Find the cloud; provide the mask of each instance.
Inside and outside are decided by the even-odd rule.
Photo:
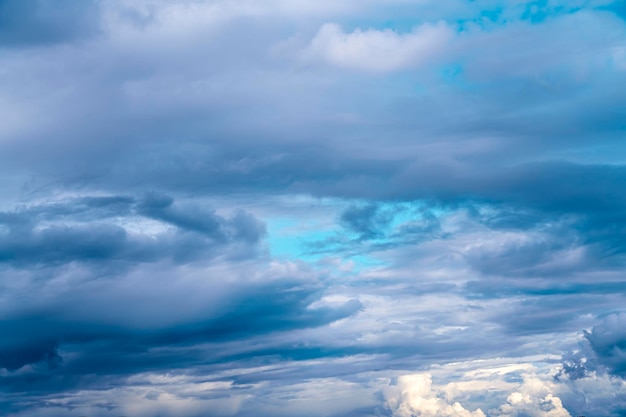
[[[609,369],[612,374],[626,378],[626,313],[611,314],[605,318],[601,324],[594,326],[590,332],[586,332],[585,336],[597,358],[598,362]]]
[[[1,0],[0,5],[0,43],[0,48],[12,48],[38,46],[46,46],[63,43],[83,40],[99,33],[99,13],[97,0],[87,0],[79,2],[63,0],[53,2],[46,0]]]
[[[376,236],[380,233],[380,229],[387,229],[393,217],[389,214],[382,212],[378,207],[371,205],[367,205],[362,207],[350,207],[341,214],[340,220],[343,225],[350,230],[365,238],[371,238]]]
[[[264,225],[253,216],[241,210],[237,211],[230,222],[225,222],[213,212],[205,210],[199,207],[176,207],[172,198],[166,195],[152,193],[145,196],[138,204],[138,212],[143,215],[171,224],[181,229],[200,233],[217,241],[225,241],[239,238],[248,240],[252,243],[256,243],[264,237],[265,233]]]
[[[7,383],[6,387],[17,388],[28,381],[43,392],[59,392],[82,386],[98,387],[111,378],[121,383],[125,375],[159,369],[166,371],[185,368],[192,362],[217,365],[258,356],[280,357],[298,354],[298,348],[284,345],[282,334],[310,328],[321,327],[356,314],[363,306],[355,299],[334,305],[314,306],[322,288],[319,279],[295,268],[287,275],[279,271],[264,271],[255,279],[237,276],[237,268],[224,266],[211,269],[174,266],[163,263],[150,270],[144,269],[101,276],[88,276],[89,270],[81,271],[86,276],[78,276],[78,271],[56,272],[48,282],[42,277],[33,277],[37,284],[28,286],[35,301],[27,305],[11,304],[10,297],[23,290],[19,288],[5,288],[6,299],[3,304],[2,332],[12,335],[0,342],[0,365],[13,373],[0,375]],[[64,375],[74,375],[57,387],[55,381]],[[103,375],[103,379],[89,380],[94,372]],[[310,351],[313,357],[326,354]],[[59,280],[68,283],[62,286]]]
[[[434,25],[426,24],[414,28],[410,33],[400,34],[388,29],[384,30],[370,29],[366,30],[356,29],[350,33],[345,33],[339,25],[332,23],[327,23],[321,27],[303,54],[303,58],[307,61],[319,60],[333,66],[341,68],[368,71],[379,73],[392,72],[428,63],[441,52],[454,35],[453,31],[446,23],[440,22]]]
[[[561,400],[555,391],[562,388],[549,381],[550,377],[531,364],[509,364],[497,366],[490,366],[486,363],[448,364],[452,369],[467,368],[462,375],[457,375],[455,381],[444,385],[432,384],[433,375],[429,373],[410,374],[399,376],[396,381],[384,390],[384,394],[390,415],[400,417],[483,417],[487,415],[491,417],[571,417],[570,413],[565,409]],[[479,408],[472,411],[461,403],[475,403],[479,397],[484,405],[504,400],[501,404],[485,411]],[[432,369],[437,374],[446,372],[445,369]]]
[[[549,388],[539,380],[525,380],[521,390],[508,395],[506,404],[501,405],[495,414],[504,417],[571,417],[571,415],[563,406],[561,399],[549,392]]]
[[[167,196],[152,193],[137,199],[116,196],[106,197],[82,197],[54,203],[35,205],[25,209],[0,213],[0,224],[6,228],[0,235],[0,262],[23,266],[36,265],[56,265],[74,262],[122,263],[127,262],[155,262],[168,258],[183,262],[202,255],[212,257],[226,252],[233,257],[254,257],[265,234],[264,224],[244,210],[237,210],[230,219],[219,215],[209,209],[175,204],[173,199]],[[145,226],[153,230],[127,230],[127,224],[143,219]],[[156,222],[145,222],[153,218]]]
[[[622,63],[626,27],[617,3],[607,1],[491,2],[252,0],[119,0],[77,3],[0,0],[2,16],[0,68],[0,201],[0,414],[23,417],[67,415],[103,417],[167,415],[193,417],[204,415],[340,417],[425,414],[549,416],[563,414],[614,417],[624,414],[623,324],[626,204],[623,134],[626,85]]]
[[[563,383],[567,388],[562,391],[561,397],[563,401],[572,412],[571,415],[599,416],[616,417],[622,415],[626,407],[626,395],[624,394],[626,386],[624,379],[616,377],[606,373],[597,372],[593,372],[583,377],[570,380],[564,380]]]
[[[431,376],[428,374],[416,374],[414,375],[405,375],[398,378],[397,388],[392,388],[387,394],[387,403],[391,410],[394,417],[411,417],[415,416],[434,417],[485,417],[484,411],[478,409],[473,412],[465,409],[460,403],[456,402],[449,404],[444,398],[439,398],[437,393],[433,391]]]

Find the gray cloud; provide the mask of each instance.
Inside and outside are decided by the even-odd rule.
[[[452,369],[459,363],[503,358],[559,366],[557,357],[569,350],[557,379],[533,391],[534,370],[468,370],[447,374],[420,397],[446,407],[456,395],[465,410],[483,409],[488,416],[547,413],[540,401],[590,415],[621,415],[622,397],[602,411],[608,399],[599,392],[619,392],[624,375],[622,316],[624,301],[624,163],[626,27],[619,1],[490,2],[324,1],[157,1],[28,1],[0,1],[0,114],[0,333],[1,410],[12,416],[200,416],[211,410],[216,415],[386,415],[420,408],[388,408],[384,391],[403,375]],[[463,382],[496,381],[502,397],[469,395]],[[517,409],[504,393],[529,393],[529,400]]]
[[[619,314],[612,314],[606,318],[602,324],[596,326],[589,332],[585,333],[585,336],[597,357],[599,363],[607,367],[611,373],[622,377],[626,377],[626,335],[623,324],[625,317],[623,313]]]
[[[99,16],[98,3],[93,0],[80,1],[66,0],[57,1],[39,0],[1,0],[0,5],[0,47],[14,47],[45,46],[74,41],[79,41],[99,33]]]
[[[234,256],[252,257],[265,234],[264,224],[248,213],[239,210],[230,218],[223,217],[208,209],[179,207],[173,199],[164,195],[148,194],[137,202],[131,197],[83,197],[58,203],[37,205],[19,210],[0,213],[0,223],[6,227],[0,238],[0,262],[22,265],[52,265],[73,262],[153,262],[168,258],[181,261],[199,256],[217,256],[224,248]],[[154,235],[127,231],[123,224],[138,217],[153,218],[165,224],[173,226],[173,230],[157,230]]]

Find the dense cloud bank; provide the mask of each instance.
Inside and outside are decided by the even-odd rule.
[[[620,417],[626,411],[626,238],[626,145],[626,12],[621,1],[494,1],[158,0],[0,0],[0,414],[16,417],[290,416],[463,417]]]

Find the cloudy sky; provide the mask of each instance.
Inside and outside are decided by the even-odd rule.
[[[616,0],[0,0],[0,414],[13,417],[576,417],[624,417],[626,405],[626,1]]]

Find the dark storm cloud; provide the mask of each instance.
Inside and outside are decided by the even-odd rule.
[[[442,196],[442,201],[469,207],[469,213],[492,230],[519,230],[535,232],[535,238],[511,243],[499,248],[497,253],[484,252],[469,260],[483,272],[494,274],[559,274],[559,270],[550,270],[546,262],[553,254],[582,246],[587,246],[586,262],[589,266],[601,264],[617,267],[623,264],[624,236],[621,232],[626,206],[623,190],[626,179],[626,170],[621,166],[569,164],[550,162],[517,167],[487,174],[478,178],[473,178],[469,175],[460,188],[450,192],[450,196],[456,196],[457,204],[452,197]],[[476,214],[473,208],[478,203],[490,208],[486,213]],[[560,273],[569,273],[565,265],[559,265]],[[467,196],[465,204],[459,196]]]
[[[0,47],[14,47],[44,46],[67,42],[83,40],[98,33],[99,14],[97,1],[93,0],[76,1],[72,0],[0,0]]]
[[[0,366],[10,371],[18,370],[26,364],[43,364],[49,368],[55,368],[62,360],[58,353],[54,342],[42,341],[30,346],[18,346],[12,349],[3,349],[0,353]]]
[[[371,204],[367,205],[350,207],[341,214],[340,220],[342,225],[360,236],[361,239],[370,239],[379,236],[383,233],[383,229],[387,229],[393,219],[393,214],[385,212],[375,205]]]
[[[584,331],[584,340],[580,342],[576,349],[565,353],[562,359],[562,368],[555,376],[555,380],[568,386],[571,391],[562,398],[570,410],[576,410],[576,414],[585,415],[612,416],[621,416],[626,408],[626,396],[622,388],[626,377],[624,349],[626,338],[623,329],[624,313],[611,313],[602,317],[590,331]],[[603,382],[596,387],[593,382],[599,380]]]
[[[36,265],[56,265],[71,262],[152,262],[168,258],[183,262],[201,255],[214,256],[237,244],[243,245],[239,250],[231,249],[232,256],[253,256],[255,247],[265,235],[264,225],[252,215],[240,210],[229,218],[217,215],[214,211],[197,207],[178,206],[171,197],[152,193],[140,198],[137,202],[133,198],[116,196],[104,197],[83,197],[59,203],[35,205],[0,214],[0,224],[6,228],[0,235],[0,262],[23,266]],[[159,233],[154,237],[129,232],[122,226],[110,222],[114,218],[130,218],[137,215],[155,219],[174,226],[176,230]]]
[[[299,329],[323,326],[337,320],[351,316],[361,309],[361,305],[355,300],[334,308],[325,307],[312,309],[308,306],[319,297],[319,285],[307,284],[286,278],[276,282],[242,286],[234,297],[227,300],[207,300],[217,311],[208,317],[199,316],[174,326],[159,326],[150,330],[133,328],[122,321],[114,324],[98,323],[97,319],[85,320],[84,317],[99,315],[98,309],[107,307],[97,300],[103,296],[105,303],[115,303],[115,293],[109,290],[102,296],[77,291],[66,294],[63,305],[51,306],[36,313],[6,317],[0,325],[2,333],[7,335],[0,345],[0,366],[13,371],[29,364],[38,364],[27,374],[32,383],[44,384],[37,389],[54,390],[55,379],[64,375],[84,376],[95,373],[106,375],[128,375],[133,373],[186,367],[191,363],[205,364],[225,362],[236,359],[270,354],[262,349],[255,348],[253,343],[248,347],[242,341]],[[156,313],[166,318],[175,306],[162,305]],[[7,382],[19,383],[25,376],[21,373],[4,377]],[[138,303],[159,302],[148,295],[137,298]],[[283,351],[284,356],[298,351],[291,348]],[[141,305],[131,306],[127,310],[142,309]],[[201,349],[194,347],[206,343],[212,344]],[[275,349],[273,355],[278,355],[280,351]],[[4,386],[10,389],[12,383]]]
[[[252,243],[257,242],[264,236],[265,232],[264,226],[252,216],[239,210],[228,225],[216,214],[197,207],[177,207],[172,197],[151,193],[142,198],[138,205],[138,213],[173,225],[181,229],[200,233],[219,241],[224,241],[230,238],[247,240]]]
[[[597,358],[598,362],[609,369],[612,374],[626,378],[626,314],[623,313],[619,314],[612,314],[607,317],[604,322],[594,327],[590,332],[586,332],[585,336]]]
[[[18,230],[14,228],[4,236],[0,245],[0,262],[39,264],[44,263],[63,263],[75,260],[83,261],[117,259],[125,249],[127,242],[126,232],[123,228],[111,225],[96,225],[72,227],[62,226],[52,226],[36,232],[29,230]]]
[[[156,337],[157,341],[161,343],[172,344],[194,341],[194,339],[216,341],[231,340],[235,338],[248,337],[275,331],[279,332],[304,327],[318,327],[349,316],[354,314],[360,310],[361,306],[358,301],[352,300],[337,308],[322,308],[311,310],[306,309],[319,296],[314,287],[304,287],[300,288],[289,282],[284,282],[281,286],[253,287],[246,289],[244,297],[240,299],[236,297],[224,306],[221,315],[207,323],[191,323],[171,329]]]

